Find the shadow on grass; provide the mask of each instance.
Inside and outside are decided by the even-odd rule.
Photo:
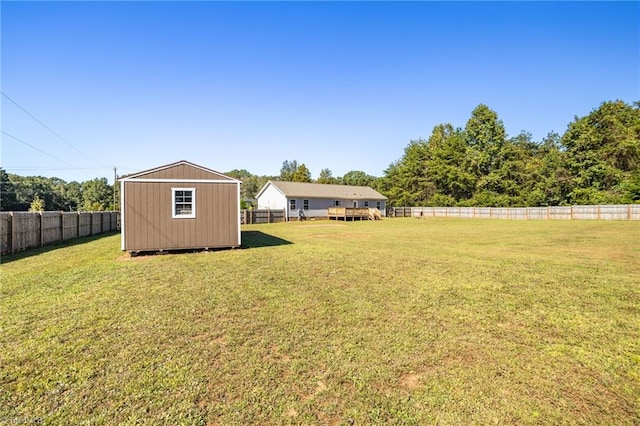
[[[242,231],[241,236],[242,240],[242,244],[241,248],[245,249],[277,246],[293,244],[292,242],[283,239],[272,235],[266,234],[260,231]]]
[[[111,236],[119,233],[119,231],[112,232],[107,232],[90,236],[71,239],[61,242],[57,242],[41,247],[31,248],[11,254],[3,254],[0,258],[0,264],[4,264],[25,258],[38,255],[44,253],[61,248],[83,244],[103,238]]]

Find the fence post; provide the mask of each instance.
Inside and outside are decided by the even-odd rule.
[[[10,253],[14,253],[15,236],[14,213],[15,212],[10,212],[9,221],[9,237],[10,241],[9,246],[9,251]]]
[[[64,240],[64,218],[63,213],[64,212],[60,211],[60,232],[61,230],[60,237],[60,241],[63,242]]]
[[[627,220],[631,220],[631,205],[627,205]]]
[[[40,212],[38,212],[40,219],[40,246],[41,248],[44,244],[44,214],[41,210]]]
[[[571,204],[570,209],[570,220],[573,220],[574,218],[573,204],[572,206]]]

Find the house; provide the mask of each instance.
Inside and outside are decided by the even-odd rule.
[[[328,207],[371,208],[377,208],[384,215],[387,198],[370,187],[329,184],[306,183],[277,181],[268,181],[256,196],[258,203],[258,209],[285,209],[287,219],[298,218],[298,210],[302,209],[306,217],[328,217]]]
[[[210,169],[185,161],[174,163],[120,177],[121,211],[121,249],[128,251],[151,251],[237,247],[241,245],[240,210],[240,181]]]

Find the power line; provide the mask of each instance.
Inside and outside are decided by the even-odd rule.
[[[76,166],[58,158],[32,145],[8,133],[3,130],[0,130],[3,134],[17,141],[18,142],[23,144],[45,155],[69,166],[75,169],[80,169],[80,168]]]
[[[106,166],[98,161],[91,158],[67,141],[37,118],[33,115],[11,98],[3,92],[1,90],[0,92],[3,96],[30,117],[46,129],[60,140],[90,161],[94,161],[98,164],[106,168]]]
[[[6,171],[59,171],[82,170],[105,170],[109,168],[103,167],[76,167],[72,168],[68,167],[67,168],[59,167],[60,168],[54,167],[11,167],[3,169]]]

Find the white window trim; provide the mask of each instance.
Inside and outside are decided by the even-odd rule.
[[[171,200],[172,202],[171,206],[172,212],[172,218],[177,219],[189,219],[196,218],[196,188],[190,188],[178,187],[176,188],[171,188],[172,194]],[[175,210],[176,200],[176,191],[192,191],[192,213],[187,215],[188,214],[183,214],[177,215]]]
[[[310,200],[307,199],[303,200],[303,210],[309,210],[309,201]]]
[[[297,204],[296,199],[289,199],[289,208],[292,212],[293,211],[297,210]]]

